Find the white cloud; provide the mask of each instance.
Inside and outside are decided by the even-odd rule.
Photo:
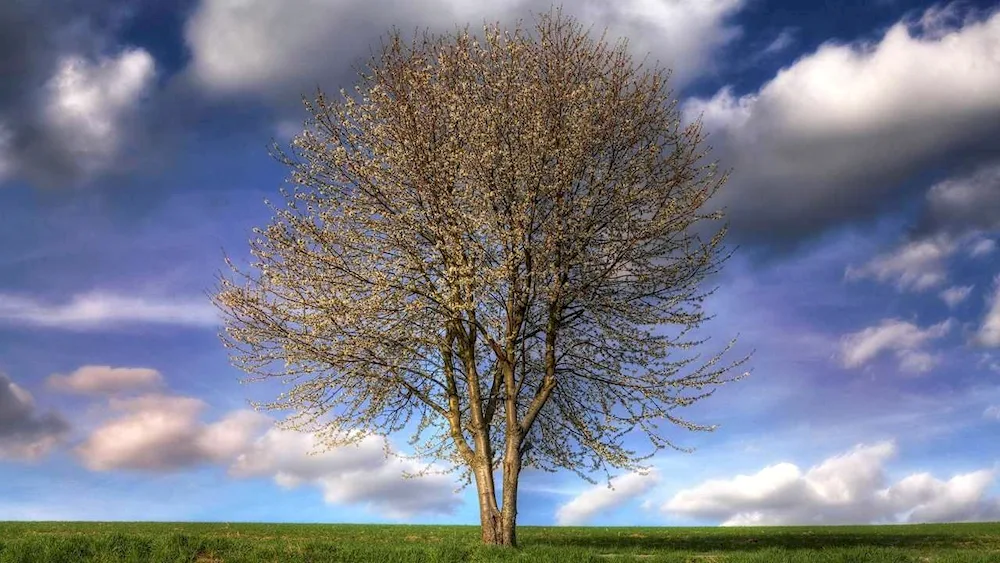
[[[62,441],[69,428],[67,422],[61,417],[53,413],[39,413],[32,396],[28,391],[14,383],[9,377],[0,372],[0,459],[34,460],[43,456]]]
[[[644,474],[635,472],[612,479],[610,483],[611,488],[606,484],[598,484],[586,490],[565,504],[559,507],[556,514],[556,525],[579,525],[587,522],[599,513],[606,513],[647,492],[661,481],[658,470],[652,469]]]
[[[946,261],[957,249],[957,243],[948,236],[939,236],[907,242],[892,252],[875,257],[861,268],[848,267],[845,277],[852,279],[873,278],[882,282],[894,282],[898,289],[921,291],[942,285],[947,280]]]
[[[252,411],[233,411],[220,420],[210,424],[201,423],[200,416],[207,405],[201,400],[188,397],[153,394],[125,399],[111,398],[107,408],[118,415],[100,426],[75,450],[85,467],[94,471],[129,470],[166,471],[208,462],[228,462],[244,450],[254,437],[268,422],[267,418]]]
[[[272,428],[237,458],[229,472],[236,477],[270,477],[281,486],[291,488],[306,484],[320,488],[327,504],[363,504],[388,517],[404,519],[420,513],[452,513],[462,499],[453,492],[457,485],[445,474],[432,474],[411,478],[404,477],[404,473],[415,473],[426,467],[412,460],[386,456],[384,439],[376,436],[365,437],[358,445],[320,450],[313,434]]]
[[[954,323],[950,319],[923,329],[909,322],[895,319],[886,319],[879,324],[845,336],[841,343],[841,361],[846,368],[857,368],[869,363],[883,352],[894,351],[902,370],[914,373],[926,372],[936,364],[936,359],[922,349],[932,340],[938,339],[949,333]]]
[[[155,74],[155,63],[151,55],[143,49],[124,50],[116,57],[92,61],[79,56],[66,56],[59,61],[58,69],[47,85],[48,101],[44,108],[44,119],[50,135],[73,159],[85,174],[92,174],[112,165],[125,140],[124,125],[151,84]]]
[[[754,475],[739,475],[729,480],[711,480],[677,493],[663,505],[663,510],[671,513],[722,521],[722,525],[780,525],[903,522],[943,522],[996,519],[1000,514],[1000,506],[996,499],[988,497],[988,490],[995,477],[991,471],[978,471],[955,476],[945,481],[924,473],[914,474],[888,486],[884,464],[897,453],[895,445],[889,441],[871,445],[859,445],[850,451],[827,459],[805,472],[789,462],[766,467]]]
[[[947,304],[949,308],[954,308],[967,299],[974,287],[972,284],[967,286],[956,286],[950,287],[944,290],[939,294],[942,300]]]
[[[988,419],[1000,421],[1000,406],[996,405],[991,405],[985,409],[983,413],[983,417]]]
[[[984,239],[977,240],[971,247],[969,251],[970,256],[975,257],[982,257],[991,254],[996,249],[997,245],[995,240],[987,238],[982,238]]]
[[[825,44],[784,69],[754,93],[737,97],[726,87],[709,99],[691,99],[683,106],[689,121],[704,111],[705,122],[728,167],[735,168],[731,184],[720,196],[735,229],[765,235],[814,233],[842,221],[876,212],[894,193],[901,181],[965,148],[990,141],[1000,122],[1000,65],[995,64],[1000,47],[1000,11],[981,21],[964,20],[961,27],[947,27],[946,22],[954,21],[954,11],[929,10],[919,22],[898,22],[877,43]]]
[[[89,365],[81,367],[69,374],[53,374],[47,379],[47,383],[50,388],[64,392],[84,394],[110,394],[126,391],[158,387],[163,384],[162,375],[156,370],[148,368],[138,368]]]
[[[791,29],[785,28],[779,34],[763,51],[763,55],[773,55],[782,52],[791,46],[795,41],[794,34]]]
[[[0,292],[0,322],[39,327],[78,330],[97,330],[133,324],[162,324],[204,327],[214,327],[218,325],[218,313],[208,299],[194,300],[182,300],[174,298],[156,298],[116,295],[110,293],[93,292],[74,296],[69,302],[58,304],[46,303],[33,298]]]
[[[469,23],[472,31],[480,29],[484,19],[510,21],[523,16],[526,26],[533,24],[528,12],[548,12],[550,4],[536,0],[509,0],[485,3],[466,0],[374,0],[362,3],[339,0],[307,0],[291,10],[268,0],[202,0],[186,22],[185,37],[193,55],[189,73],[206,90],[221,93],[247,92],[265,95],[297,95],[335,77],[351,82],[334,85],[347,88],[356,78],[348,66],[368,59],[371,49],[378,49],[378,40],[393,24],[408,34],[416,27],[429,27],[436,32],[453,32],[455,24]],[[642,56],[649,51],[665,65],[673,67],[677,81],[685,81],[712,66],[711,52],[737,35],[739,30],[725,21],[742,7],[743,0],[628,0],[612,3],[589,1],[569,3],[564,11],[580,18],[584,26],[593,23],[598,34],[606,25],[613,40],[616,35],[626,34],[634,51]]]
[[[974,338],[975,342],[982,346],[991,347],[1000,347],[1000,275],[994,281],[994,291],[989,301],[987,310],[985,314],[982,322]]]

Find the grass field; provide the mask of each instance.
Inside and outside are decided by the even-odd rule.
[[[890,562],[895,563],[1000,562],[1000,524],[972,524],[836,527],[738,528],[572,528],[520,527],[518,550],[491,549],[479,545],[477,527],[441,526],[224,524],[214,523],[0,523],[0,563],[76,563],[80,562],[179,563],[345,562],[352,561],[395,562],[488,562],[492,561],[557,562],[668,562],[685,563],[747,562]]]

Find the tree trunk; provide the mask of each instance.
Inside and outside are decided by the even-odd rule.
[[[518,484],[522,462],[520,447],[520,439],[508,439],[503,466],[501,526],[502,544],[516,547],[516,527]]]
[[[482,539],[483,543],[487,545],[509,545],[504,543],[501,513],[496,510],[481,506],[481,517]]]
[[[505,520],[497,504],[494,476],[489,464],[483,464],[474,471],[479,499],[482,535],[482,540],[485,545],[513,546],[513,535],[508,534],[505,525]]]
[[[502,509],[497,506],[495,482],[491,468],[482,466],[474,472],[479,496],[483,544],[508,547],[516,547],[516,526],[518,483],[522,462],[517,439],[508,442],[503,463],[502,492]]]

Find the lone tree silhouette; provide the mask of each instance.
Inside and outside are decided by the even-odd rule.
[[[517,489],[522,467],[572,471],[592,482],[587,473],[645,469],[641,463],[663,447],[679,448],[658,432],[664,422],[692,430],[714,429],[682,418],[677,410],[711,395],[718,385],[743,377],[733,370],[747,358],[722,366],[729,345],[707,360],[689,350],[701,344],[689,332],[705,322],[703,281],[723,263],[721,214],[702,209],[726,178],[707,162],[699,123],[683,126],[663,72],[633,64],[623,41],[610,48],[602,35],[596,42],[573,20],[556,10],[535,19],[535,36],[486,24],[481,42],[465,29],[443,37],[424,33],[407,44],[394,29],[360,76],[360,85],[334,102],[321,92],[305,105],[311,116],[301,134],[273,154],[290,168],[290,184],[270,223],[250,241],[253,265],[243,270],[227,259],[234,275],[221,279],[216,300],[227,321],[223,337],[235,365],[257,379],[280,378],[288,390],[262,408],[293,411],[285,426],[316,432],[323,447],[344,446],[368,436],[414,429],[413,455],[444,461],[477,486],[484,543],[516,546]],[[633,433],[651,445],[647,454],[636,453],[626,444]]]

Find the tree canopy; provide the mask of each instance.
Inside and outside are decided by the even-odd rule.
[[[718,385],[738,379],[737,362],[723,363],[726,349],[704,359],[694,349],[704,343],[690,334],[706,320],[704,280],[724,262],[722,215],[703,208],[727,179],[707,157],[700,123],[684,124],[667,85],[668,73],[633,64],[624,41],[610,47],[603,36],[595,41],[578,23],[556,11],[537,17],[534,38],[519,26],[486,25],[480,39],[465,29],[446,36],[419,35],[408,43],[394,30],[360,77],[359,85],[335,100],[320,92],[305,104],[311,118],[287,148],[276,146],[275,155],[289,167],[289,183],[269,225],[256,231],[250,243],[254,264],[222,279],[216,301],[226,314],[225,340],[235,364],[253,377],[281,379],[287,390],[264,407],[293,411],[286,425],[315,433],[329,448],[350,443],[369,435],[414,430],[414,454],[447,462],[477,482],[486,542],[513,544],[518,477],[523,467],[572,471],[588,479],[594,471],[640,470],[651,453],[675,445],[662,434],[662,424],[697,430],[713,429],[685,418],[678,410],[709,396]],[[644,453],[630,447],[630,436],[645,436],[651,447]],[[503,471],[502,503],[498,504],[493,471]]]

